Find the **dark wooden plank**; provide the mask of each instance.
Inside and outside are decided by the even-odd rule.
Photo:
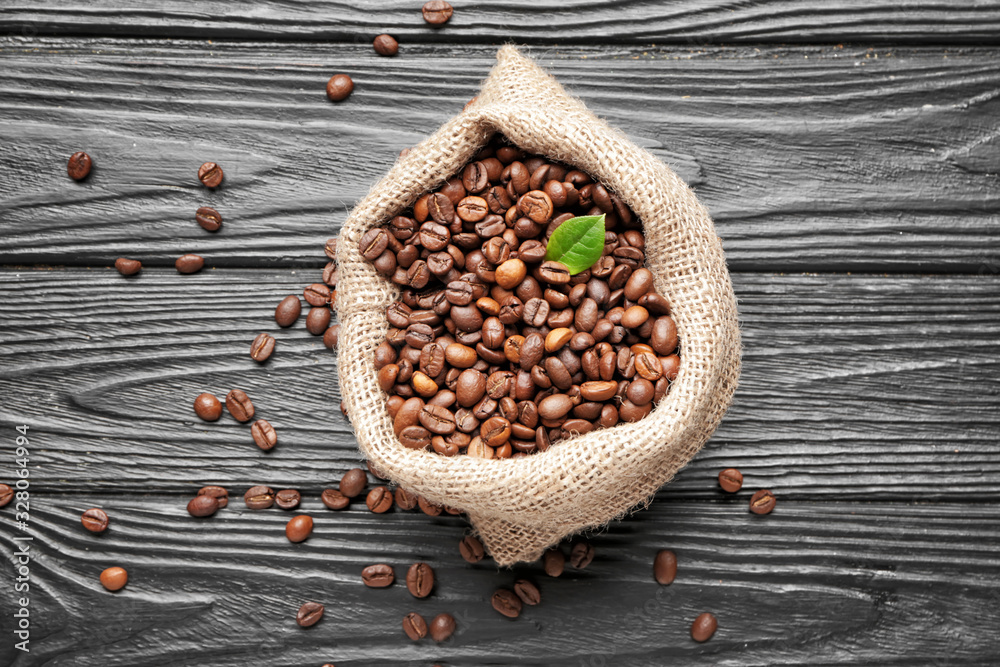
[[[7,39],[0,42],[2,96],[0,210],[5,232],[0,262],[102,265],[121,255],[135,255],[148,264],[169,265],[180,254],[196,250],[214,266],[320,265],[320,246],[401,149],[416,142],[462,108],[492,64],[494,47],[411,47],[396,59],[379,58],[362,45],[267,44]],[[637,49],[597,47],[533,49],[534,56],[596,111],[674,167],[694,186],[714,214],[733,268],[741,271],[826,270],[996,273],[1000,268],[995,118],[1000,108],[1000,66],[992,50],[929,49],[878,51],[844,48]],[[338,70],[352,73],[358,88],[349,102],[332,106],[322,93],[327,76]],[[79,185],[65,178],[66,156],[87,149],[98,163],[89,181]],[[194,179],[198,164],[213,159],[224,165],[228,179],[220,192],[208,193]],[[215,204],[228,220],[222,232],[211,236],[193,223],[193,210],[203,204]]]
[[[390,32],[408,43],[445,42],[500,43],[511,40],[534,44],[611,42],[673,44],[756,42],[834,43],[852,41],[879,44],[943,43],[954,44],[996,44],[1000,33],[1000,10],[995,3],[965,0],[943,3],[930,0],[877,1],[843,0],[823,4],[804,0],[753,0],[737,3],[720,0],[629,0],[506,0],[501,3],[477,1],[455,3],[456,13],[446,27],[435,29],[423,23],[418,0],[343,1],[213,0],[193,6],[181,0],[141,0],[122,6],[109,0],[97,0],[56,3],[51,0],[26,0],[0,10],[0,31],[20,35],[128,35],[148,37],[241,38],[370,42],[379,33]]]
[[[186,277],[169,270],[149,270],[129,281],[110,269],[0,271],[0,321],[5,322],[0,357],[0,412],[4,424],[28,423],[34,430],[38,484],[47,490],[134,489],[189,491],[204,483],[295,485],[317,492],[358,462],[358,452],[348,424],[340,414],[335,357],[299,325],[279,332],[271,317],[277,301],[314,280],[313,271],[216,270]],[[710,444],[668,489],[673,498],[720,497],[712,479],[721,468],[735,465],[746,473],[748,487],[771,487],[788,498],[998,500],[1000,412],[1000,304],[996,277],[793,275],[734,275],[743,324],[745,369],[735,405]],[[222,395],[232,387],[243,387],[280,433],[279,447],[267,454],[253,446],[247,427],[227,418],[211,425],[196,421],[190,406],[195,395],[206,390]],[[248,358],[249,342],[258,331],[275,331],[279,349],[264,367]]]
[[[456,546],[466,527],[461,518],[432,519],[419,514],[374,515],[358,509],[334,514],[308,496],[302,510],[315,516],[316,530],[305,544],[288,544],[281,528],[290,515],[277,509],[251,512],[237,502],[206,521],[186,516],[184,496],[105,496],[90,492],[80,495],[35,494],[32,501],[32,653],[12,665],[71,664],[75,667],[116,667],[175,664],[248,665],[432,665],[730,665],[925,665],[990,664],[1000,650],[1000,583],[994,574],[1000,564],[1000,512],[997,505],[927,505],[783,502],[771,516],[755,517],[740,503],[660,502],[592,539],[598,555],[590,567],[551,580],[534,564],[499,573],[486,561],[473,567],[461,560]],[[384,590],[367,589],[360,583],[360,568],[375,561],[393,564],[399,577],[417,559],[435,567],[437,587],[430,598],[415,601],[400,584]],[[542,603],[511,622],[489,608],[490,593],[524,575],[538,580]],[[401,618],[412,610],[429,617],[447,610],[458,619],[458,633],[446,644],[412,643],[401,633]],[[677,552],[680,572],[671,587],[661,587],[651,579],[651,560],[661,547]],[[102,537],[84,533],[78,513],[90,506],[102,506],[112,515],[112,528]],[[692,618],[706,610],[719,618],[719,629],[712,641],[699,646],[687,635]],[[116,595],[104,591],[96,580],[100,571],[115,563],[130,570],[130,584]],[[307,631],[295,626],[294,611],[307,599],[327,604],[324,620]],[[4,609],[14,608],[10,585],[0,588]],[[2,549],[11,551],[13,531],[0,531]],[[12,618],[4,613],[0,626],[8,638]],[[0,512],[0,521],[9,526],[9,508]],[[14,653],[5,640],[0,657]]]

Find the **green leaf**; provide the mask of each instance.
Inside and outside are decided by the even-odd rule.
[[[605,214],[595,216],[578,216],[565,221],[555,230],[548,242],[545,260],[561,262],[568,267],[571,275],[581,273],[597,262],[602,256],[605,240]]]

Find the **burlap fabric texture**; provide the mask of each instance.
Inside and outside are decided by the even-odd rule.
[[[475,101],[400,159],[348,216],[338,243],[339,378],[343,399],[363,455],[387,478],[431,501],[464,511],[498,566],[537,559],[545,549],[570,534],[606,523],[649,501],[653,494],[696,454],[716,428],[730,404],[740,373],[740,347],[736,303],[720,242],[708,213],[685,183],[663,163],[599,119],[537,65],[510,46],[504,46]],[[373,353],[389,329],[384,309],[398,298],[398,289],[379,275],[357,250],[361,234],[403,212],[422,194],[437,187],[463,167],[497,131],[525,149],[586,171],[623,199],[642,220],[646,239],[646,265],[654,273],[656,290],[670,300],[680,339],[681,369],[668,394],[646,418],[558,442],[544,452],[520,458],[486,460],[463,455],[451,457],[404,448],[395,437],[384,394],[377,384]]]

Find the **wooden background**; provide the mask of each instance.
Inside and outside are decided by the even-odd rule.
[[[335,665],[996,665],[1000,652],[1000,72],[1000,2],[762,0],[458,2],[453,21],[437,31],[421,22],[419,0],[283,2],[136,0],[125,9],[108,0],[25,0],[0,6],[0,481],[13,482],[15,425],[30,426],[31,654],[13,651],[13,504],[1,510],[0,664],[61,666]],[[536,564],[499,572],[487,562],[469,567],[457,554],[464,520],[398,512],[372,516],[360,503],[340,514],[323,509],[317,495],[359,461],[349,425],[341,416],[334,356],[300,325],[281,334],[273,360],[259,368],[246,353],[255,333],[276,328],[270,315],[279,299],[314,281],[325,260],[321,245],[397,154],[463,108],[506,40],[520,43],[594,110],[675,168],[709,205],[725,245],[741,307],[746,367],[735,405],[712,441],[648,509],[592,537],[598,556],[588,569],[549,580]],[[193,422],[193,395],[242,386],[281,434],[277,449],[263,454],[235,421]],[[238,496],[257,483],[301,489],[317,530],[305,544],[286,542],[283,511],[247,512]],[[360,585],[359,569],[375,561],[404,567],[419,559],[434,565],[439,582],[432,598],[416,601],[400,586],[375,592]],[[517,576],[535,577],[544,601],[512,622],[490,609],[488,596]],[[455,614],[460,630],[444,645],[406,640],[399,623],[408,611]],[[210,520],[195,521],[184,512],[189,495],[206,483],[225,484],[237,500]],[[652,581],[651,558],[662,547],[677,551],[680,575],[670,588]],[[356,93],[344,104],[326,101],[324,82],[340,70],[356,79]],[[717,614],[720,631],[704,646],[688,638],[689,622],[703,610]],[[77,149],[91,153],[97,166],[83,184],[65,177],[66,158]],[[717,490],[715,474],[728,465],[744,470],[747,491],[731,498]],[[95,505],[113,516],[109,533],[96,537],[80,528],[79,513]],[[307,631],[294,625],[294,610],[307,599],[327,604],[325,620]],[[214,194],[200,187],[194,173],[208,159],[223,164],[227,182]],[[746,499],[757,488],[773,488],[780,502],[771,516],[750,516]],[[102,590],[96,576],[112,563],[127,567],[131,583],[116,595]],[[223,211],[224,230],[211,236],[192,221],[201,204]],[[381,31],[401,38],[398,58],[378,58],[369,43]],[[205,272],[178,276],[172,260],[187,251],[207,257]],[[108,267],[121,254],[143,260],[142,275],[126,280]]]

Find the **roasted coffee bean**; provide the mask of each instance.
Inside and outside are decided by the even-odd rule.
[[[389,241],[389,235],[383,228],[371,228],[363,234],[359,244],[359,251],[366,259],[375,260],[387,249]]]
[[[67,165],[67,172],[70,178],[77,181],[83,180],[90,174],[92,167],[92,159],[86,152],[76,152],[70,156]]]
[[[707,641],[713,636],[717,629],[718,625],[717,619],[711,614],[707,612],[701,614],[696,618],[691,627],[691,638],[700,643]]]
[[[14,497],[14,491],[9,485],[5,484],[0,484],[0,509],[8,504],[9,504]]]
[[[109,517],[104,511],[98,508],[92,508],[83,512],[81,519],[82,524],[87,531],[94,533],[103,533],[109,527]]]
[[[422,562],[418,562],[409,567],[406,577],[406,582],[407,588],[412,595],[417,598],[424,598],[429,596],[434,586],[435,577],[433,569],[426,563]]]
[[[404,617],[402,624],[403,629],[408,638],[414,641],[418,641],[426,636],[428,631],[427,623],[423,617],[417,613],[411,612]]]
[[[196,517],[205,517],[213,515],[219,508],[218,500],[214,497],[209,495],[198,495],[191,499],[187,505],[187,510],[190,515]]]
[[[256,445],[263,451],[268,451],[274,448],[277,443],[277,435],[276,431],[268,421],[260,419],[255,421],[251,427],[251,435]]]
[[[118,258],[115,262],[115,267],[122,276],[131,276],[136,274],[142,269],[142,264],[138,260],[123,258]]]
[[[480,429],[480,436],[487,445],[494,448],[501,446],[509,440],[511,432],[511,425],[508,420],[498,416],[494,416],[486,420],[482,425]]]
[[[311,517],[307,515],[299,515],[294,517],[286,524],[285,533],[288,540],[294,543],[302,542],[309,537],[313,529],[313,521]]]
[[[208,231],[214,232],[219,230],[222,225],[222,216],[216,209],[209,207],[199,207],[196,212],[196,222],[203,228]]]
[[[483,397],[486,393],[487,385],[487,378],[480,372],[473,369],[465,369],[458,377],[455,390],[458,404],[464,407],[471,407],[477,404]]]
[[[211,188],[215,188],[220,185],[224,177],[222,168],[216,163],[212,162],[206,162],[201,165],[198,170],[198,178],[204,186]]]
[[[589,542],[577,542],[572,548],[570,554],[570,564],[577,569],[583,569],[587,567],[593,559],[595,554],[594,548]]]
[[[571,277],[568,267],[560,262],[554,261],[544,261],[538,269],[539,278],[552,285],[564,285],[569,283]]]
[[[296,615],[296,622],[301,627],[311,627],[320,621],[323,616],[325,609],[323,605],[313,602],[305,602],[299,609]]]
[[[323,306],[329,303],[331,291],[329,287],[322,283],[313,283],[305,288],[303,295],[306,302],[313,306]]]
[[[379,486],[372,489],[368,494],[366,498],[366,504],[369,510],[375,513],[384,513],[390,510],[393,504],[393,498],[392,494],[386,486]]]
[[[275,309],[275,320],[278,325],[282,327],[288,327],[295,323],[301,312],[301,303],[298,297],[294,295],[289,295],[282,300]]]
[[[449,21],[453,14],[453,7],[447,2],[443,0],[430,0],[422,6],[422,14],[426,23],[433,25],[440,25]]]
[[[238,389],[234,389],[229,392],[226,397],[226,408],[237,421],[244,422],[248,421],[254,417],[255,409],[253,404],[245,392]]]
[[[459,544],[459,550],[461,555],[464,560],[470,563],[475,563],[480,561],[484,558],[485,554],[484,548],[480,540],[474,536],[470,535],[466,535]]]
[[[309,333],[313,335],[321,335],[328,329],[331,319],[332,313],[328,307],[314,307],[310,309],[306,319],[306,328]]]
[[[204,260],[201,256],[194,254],[185,254],[177,259],[175,262],[175,267],[178,272],[184,274],[191,274],[200,271],[204,266]]]
[[[454,432],[456,428],[455,419],[453,413],[446,408],[432,403],[429,403],[424,405],[418,416],[418,418],[422,426],[432,433],[440,435],[447,435]]]
[[[542,224],[546,223],[551,219],[554,209],[552,201],[544,191],[538,190],[532,190],[521,196],[518,200],[517,206],[521,214],[527,217],[534,222]]]
[[[247,508],[256,510],[270,508],[274,503],[274,491],[269,487],[261,485],[253,487],[246,492],[244,496],[244,501]]]
[[[743,477],[741,472],[734,468],[728,468],[721,471],[718,476],[719,485],[726,493],[736,493],[742,488],[743,482]]]
[[[264,362],[270,357],[274,349],[276,341],[273,336],[266,333],[261,333],[256,336],[251,345],[250,357],[257,362]]]
[[[418,505],[418,497],[398,486],[394,493],[395,504],[399,509],[407,511],[415,509]]]
[[[443,510],[441,506],[433,503],[422,497],[418,497],[418,506],[423,513],[429,516],[437,516],[441,514]]]
[[[126,569],[116,566],[105,569],[100,575],[100,582],[108,591],[118,591],[126,585],[128,580],[128,575]]]
[[[221,402],[212,394],[206,392],[198,395],[194,402],[194,410],[198,417],[205,421],[216,421],[221,417],[222,411]]]
[[[398,52],[399,45],[396,39],[387,34],[380,34],[374,40],[373,45],[374,49],[379,55],[386,56],[395,56]]]
[[[389,564],[376,564],[365,567],[362,571],[362,580],[365,585],[371,588],[384,588],[393,584],[395,579],[394,569]]]
[[[564,571],[566,559],[564,554],[557,546],[544,552],[543,557],[543,562],[544,570],[548,576],[555,577],[559,577]],[[538,432],[544,432],[541,428]]]
[[[660,355],[668,355],[676,349],[677,345],[677,331],[676,326],[672,318],[666,316],[659,317],[654,321],[650,339],[650,344],[656,353]]]
[[[220,509],[228,506],[228,491],[222,487],[214,485],[210,485],[201,488],[196,495],[208,495],[214,497],[218,503]]]
[[[514,592],[523,603],[532,606],[534,606],[540,603],[540,592],[535,584],[525,579],[520,579],[514,582]]]
[[[645,323],[649,316],[648,311],[641,306],[636,305],[627,309],[622,316],[621,325],[629,329],[635,329]]]
[[[291,489],[279,490],[275,495],[275,503],[280,509],[289,510],[297,508],[299,506],[301,499],[301,495],[299,491]]]
[[[759,490],[752,495],[750,502],[750,511],[755,514],[761,515],[770,513],[775,507],[776,503],[776,499],[773,493],[769,490]]]
[[[518,286],[524,279],[527,273],[526,266],[522,260],[518,259],[509,259],[498,266],[495,272],[495,280],[500,287],[511,290]]]
[[[433,640],[440,643],[448,640],[454,633],[456,629],[456,622],[453,616],[447,613],[440,613],[432,621],[429,628],[430,635]]]
[[[341,101],[347,98],[353,92],[354,84],[350,76],[343,74],[335,74],[329,80],[326,85],[326,93],[328,98],[332,101]]]
[[[361,494],[367,485],[367,476],[362,468],[355,468],[347,471],[343,476],[339,484],[339,491],[348,498],[354,498]]]
[[[567,395],[558,393],[544,397],[538,404],[538,414],[542,419],[551,420],[556,420],[564,416],[574,407],[573,402]]]
[[[522,601],[514,592],[507,589],[499,589],[492,594],[491,603],[494,609],[503,615],[509,618],[516,618],[520,615],[522,608]]]
[[[677,571],[677,561],[676,554],[670,550],[661,550],[657,554],[654,560],[654,576],[657,582],[663,585],[669,585],[674,581]]]
[[[326,507],[332,510],[338,510],[345,509],[349,504],[349,498],[339,491],[331,488],[323,491],[321,495],[321,500]]]

